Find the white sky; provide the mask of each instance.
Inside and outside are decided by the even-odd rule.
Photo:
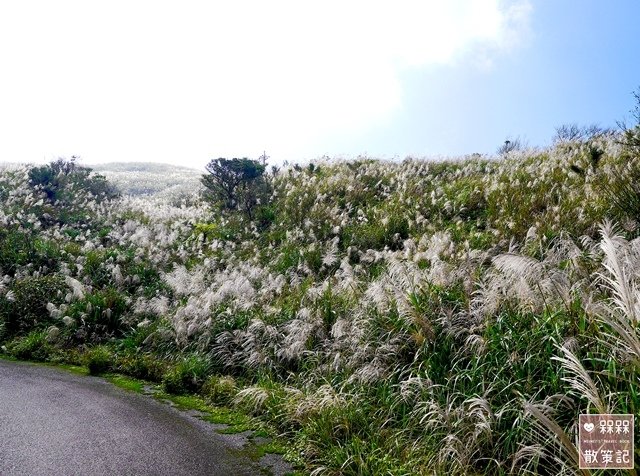
[[[530,7],[526,1],[470,0],[416,1],[187,1],[15,1],[0,2],[0,161],[35,161],[79,154],[86,163],[114,161],[160,161],[201,168],[211,158],[241,156],[258,157],[264,149],[276,161],[309,159],[328,153],[351,153],[332,149],[332,138],[392,124],[410,93],[403,88],[402,72],[465,60],[475,61],[479,68],[491,68],[492,59],[517,45],[526,35]]]

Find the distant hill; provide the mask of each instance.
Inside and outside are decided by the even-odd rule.
[[[166,164],[143,162],[114,162],[87,166],[103,175],[116,186],[124,195],[164,195],[175,196],[185,193],[191,193],[201,188],[200,179],[202,172],[194,169]]]

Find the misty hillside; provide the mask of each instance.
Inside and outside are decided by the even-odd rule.
[[[88,166],[95,171],[103,175],[125,195],[158,195],[173,197],[191,193],[195,190],[200,188],[200,179],[202,172],[194,169],[166,164],[146,162],[132,162],[126,163],[113,162]]]

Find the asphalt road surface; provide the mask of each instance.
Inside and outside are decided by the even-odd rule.
[[[263,474],[255,462],[234,453],[224,436],[216,433],[211,425],[146,396],[123,390],[99,378],[76,375],[62,370],[38,365],[0,360],[0,476],[77,475],[81,476],[104,475],[223,475],[227,476]]]

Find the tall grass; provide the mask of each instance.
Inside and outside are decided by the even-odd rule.
[[[0,337],[9,349],[50,354],[90,349],[99,357],[111,356],[110,368],[162,381],[169,392],[200,392],[211,400],[265,419],[290,441],[290,450],[311,474],[579,474],[575,441],[577,415],[582,412],[639,413],[640,318],[638,218],[633,210],[613,206],[610,194],[630,185],[621,172],[640,160],[608,135],[584,142],[562,143],[544,150],[512,153],[507,158],[471,157],[439,162],[411,159],[402,162],[321,160],[312,167],[288,167],[272,176],[271,226],[239,217],[220,217],[195,195],[181,204],[151,197],[126,197],[103,202],[84,194],[64,212],[76,218],[54,223],[40,191],[29,185],[27,167],[0,171],[0,218],[4,227],[0,232]],[[50,283],[46,293],[28,292],[32,283]],[[591,150],[602,151],[594,168]],[[619,230],[607,220],[619,220]]]

